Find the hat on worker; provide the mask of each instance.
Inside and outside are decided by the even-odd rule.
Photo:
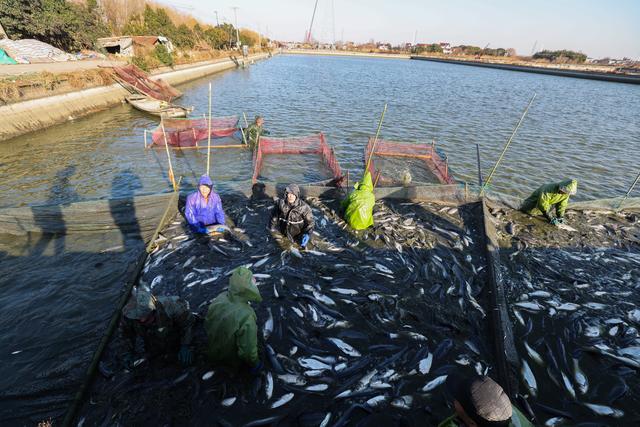
[[[465,376],[455,373],[448,375],[446,382],[446,386],[447,390],[452,397],[459,402],[464,409],[466,414],[480,426],[500,426],[507,425],[512,415],[512,406],[510,400],[500,385],[490,378],[486,376],[479,376],[474,374],[470,376]]]
[[[134,294],[132,294],[127,304],[123,309],[123,313],[126,318],[137,320],[143,319],[151,314],[156,308],[156,298],[146,289],[139,288]]]

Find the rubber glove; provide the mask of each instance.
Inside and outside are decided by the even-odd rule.
[[[255,376],[259,374],[263,367],[263,365],[262,361],[259,360],[257,364],[254,367],[250,368],[250,374]]]
[[[302,247],[306,247],[309,242],[310,238],[308,234],[303,234],[301,241],[301,245]]]
[[[550,222],[552,225],[557,226],[560,224],[560,220],[559,222],[558,218],[553,218]]]
[[[202,234],[207,234],[208,232],[206,227],[203,222],[198,222],[194,227],[196,232]]]
[[[185,366],[187,366],[191,364],[193,360],[193,356],[192,352],[189,348],[188,346],[182,346],[178,354],[178,359],[181,364]]]

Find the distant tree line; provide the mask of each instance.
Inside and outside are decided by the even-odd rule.
[[[568,62],[583,63],[587,60],[587,55],[582,53],[568,50],[560,50],[554,51],[544,50],[534,54],[532,58],[535,59],[543,59],[547,60],[551,62]]]
[[[442,47],[438,44],[434,43],[435,44],[429,44],[422,46],[423,45],[418,46],[414,46],[411,51],[413,54],[430,53],[442,53],[443,51]]]
[[[96,39],[110,34],[109,29],[100,16],[96,0],[88,0],[83,4],[70,3],[63,0],[0,0],[0,22],[11,39],[32,38],[40,40],[67,51],[76,51],[81,49],[93,47]]]

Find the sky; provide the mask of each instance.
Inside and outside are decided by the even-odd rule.
[[[366,42],[372,39],[397,44],[415,41],[419,43],[448,42],[454,45],[463,44],[494,47],[515,48],[519,55],[530,55],[532,51],[565,49],[583,52],[590,57],[599,58],[603,57],[640,59],[640,0],[439,0],[319,0],[312,35],[320,41],[332,42],[335,33],[335,40]],[[237,6],[238,26],[255,29],[274,39],[284,41],[302,41],[311,21],[315,0],[159,0],[158,2],[176,7],[179,11],[191,13],[204,22],[216,24],[216,9],[220,21],[235,22],[232,6]]]

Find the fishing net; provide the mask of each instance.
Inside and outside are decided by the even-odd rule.
[[[199,119],[163,119],[164,133],[161,124],[151,132],[152,145],[161,146],[165,146],[165,134],[166,136],[166,141],[170,146],[177,147],[196,147],[200,141],[208,140],[209,134],[209,124],[206,118]],[[222,138],[232,136],[238,129],[238,116],[227,116],[223,117],[212,117],[210,134],[212,138]]]
[[[367,162],[373,150],[373,156],[369,166],[369,170],[374,177],[377,169],[380,173],[378,180],[378,185],[388,186],[401,185],[403,180],[402,171],[394,170],[393,164],[388,162],[388,159],[397,159],[402,160],[403,167],[407,168],[407,162],[412,162],[425,167],[427,171],[431,173],[436,183],[445,184],[454,184],[455,181],[449,172],[448,161],[446,157],[443,153],[439,153],[434,144],[422,143],[409,143],[378,139],[374,146],[374,138],[369,138],[368,144],[365,150],[365,163]],[[379,164],[376,168],[376,160]]]
[[[340,185],[342,181],[342,172],[333,150],[327,143],[323,133],[319,133],[313,135],[297,137],[278,138],[268,137],[260,137],[259,144],[254,156],[254,166],[253,183],[257,182],[262,170],[264,160],[266,155],[319,155],[322,162],[331,173],[332,179],[336,185]]]
[[[172,100],[181,96],[181,92],[177,90],[162,80],[158,79],[153,80],[149,78],[147,74],[134,65],[130,64],[125,66],[112,68],[115,73],[114,78],[128,90],[135,93],[141,93],[156,99],[171,102]]]

